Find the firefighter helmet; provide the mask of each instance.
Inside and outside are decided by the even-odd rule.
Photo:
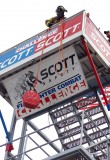
[[[62,6],[58,6],[56,10],[56,12],[62,12],[60,11],[67,12],[67,10]]]

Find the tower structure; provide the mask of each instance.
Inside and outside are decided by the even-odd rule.
[[[110,48],[108,43],[98,29],[86,14],[85,11],[81,11],[81,12],[67,19],[47,30],[36,35],[1,54],[0,71],[0,91],[2,96],[6,97],[6,100],[12,104],[14,111],[11,127],[9,133],[15,149],[11,152],[5,151],[5,160],[13,159],[22,160],[35,160],[39,159],[54,160],[110,160],[110,150],[109,127],[110,126],[109,105],[110,59]],[[22,96],[28,90],[32,90],[36,81],[35,89],[40,96],[40,103],[35,109],[27,108],[23,105]],[[15,133],[15,129],[19,119],[22,119],[23,124],[22,125],[21,135],[17,139],[13,139]],[[5,146],[7,144],[3,144],[1,147]],[[48,117],[50,121],[47,121]]]

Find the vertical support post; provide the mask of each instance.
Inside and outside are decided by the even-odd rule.
[[[82,116],[81,129],[81,136],[80,141],[80,145],[82,145],[83,132],[83,130],[84,126],[83,128],[84,122],[84,109],[82,112]]]
[[[15,111],[13,111],[13,114],[11,122],[10,130],[9,134],[10,132],[10,136],[11,140],[13,140],[14,134],[16,123],[17,120],[16,119]]]
[[[13,140],[14,133],[16,124],[16,118],[14,110],[13,112],[13,116],[11,122],[10,130],[9,135],[10,133],[10,139]],[[4,158],[5,159],[9,158],[9,154],[6,150]],[[11,157],[11,156],[10,155],[10,157]]]
[[[6,135],[7,140],[8,138],[8,143],[12,143],[7,129],[3,116],[0,110],[0,116],[3,127]]]
[[[23,151],[24,146],[25,142],[25,137],[21,138],[20,140],[18,152],[18,154],[22,153]],[[23,119],[23,123],[21,136],[25,136],[27,127],[27,121],[24,121]],[[22,160],[22,156],[24,155],[19,155],[19,157],[16,157],[20,160]]]
[[[86,42],[84,38],[82,39],[82,43],[84,47],[89,60],[93,70],[95,76],[98,84],[103,96],[108,109],[109,111],[110,109],[110,104],[108,102],[107,98],[103,89],[103,87],[99,77],[96,69],[93,61],[90,53]]]
[[[24,160],[24,157],[25,153],[24,153],[26,149],[27,142],[28,138],[28,136],[26,136],[25,141],[23,152],[22,160]]]
[[[107,152],[108,154],[107,157],[108,155],[107,160],[110,160],[110,122],[109,124],[109,136],[108,147],[108,151]]]
[[[3,116],[1,110],[0,111],[0,116],[3,127],[6,135],[6,137],[8,140],[8,142],[6,146],[6,152],[5,156],[7,159],[8,153],[9,153],[14,149],[12,143],[11,139],[6,126]]]

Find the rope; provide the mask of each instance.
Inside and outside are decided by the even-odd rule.
[[[64,37],[64,19],[62,19],[61,22],[61,34],[60,45],[58,53],[58,62],[56,63],[56,67],[57,66],[60,59],[60,50],[62,53],[62,59],[64,59],[64,51],[62,42]],[[64,62],[64,73],[62,73],[60,74],[57,70],[56,68],[56,72],[58,75],[62,75],[63,74],[64,75],[66,71],[66,64]]]
[[[34,83],[34,90],[37,85],[38,81],[38,77],[40,69],[42,58],[44,51],[46,42],[48,38],[48,32],[50,29],[49,27],[46,32],[47,32],[46,37],[42,51],[40,56],[40,60],[38,64],[38,68],[36,76],[36,79]]]
[[[62,41],[64,37],[64,22],[63,24],[64,20],[61,20],[61,32],[62,30],[61,35],[62,33],[61,37],[59,50],[58,55],[58,60],[59,62],[60,56],[60,51],[62,51],[62,59],[64,59],[64,51]],[[38,66],[37,74],[36,75],[36,79],[34,83],[34,90],[37,85],[38,81],[38,77],[40,69],[42,58],[45,47],[46,42],[48,38],[48,31],[51,29],[49,28],[48,27],[47,33],[46,40],[45,40],[41,55],[40,56],[40,60]],[[57,74],[62,75],[63,74],[64,75],[66,71],[66,65],[64,62],[64,66],[65,70],[64,68],[64,73],[60,73],[62,74],[58,73],[57,68],[56,70]],[[58,63],[58,62],[57,62],[56,67]]]

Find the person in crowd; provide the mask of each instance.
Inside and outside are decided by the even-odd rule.
[[[106,31],[104,31],[104,33],[108,39],[109,44],[110,42],[110,30]]]

